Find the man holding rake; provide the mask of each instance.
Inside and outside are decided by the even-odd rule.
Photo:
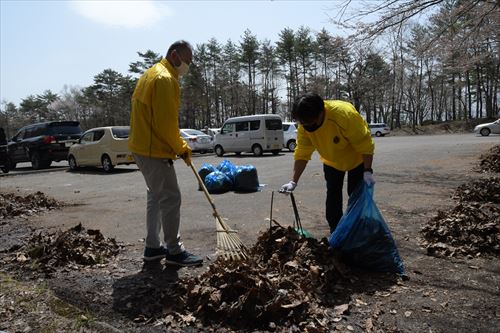
[[[181,76],[186,74],[192,61],[192,47],[188,42],[180,40],[174,43],[169,48],[165,58],[150,68],[140,77],[132,97],[132,109],[130,123],[129,148],[145,180],[147,187],[147,215],[146,219],[147,231],[145,243],[144,260],[151,261],[166,258],[166,263],[182,266],[193,266],[202,264],[204,259],[185,250],[179,234],[181,196],[173,163],[177,156],[181,157],[187,165],[191,166],[191,150],[180,134],[178,123],[178,113],[180,105],[180,88],[179,81]],[[163,229],[163,246],[160,237],[160,229]]]

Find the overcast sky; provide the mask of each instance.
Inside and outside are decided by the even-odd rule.
[[[334,35],[345,35],[331,23],[329,18],[335,16],[344,0],[330,1],[169,1],[82,1],[0,0],[1,44],[1,78],[0,101],[18,103],[29,95],[41,94],[48,89],[59,94],[65,85],[83,87],[93,84],[93,77],[106,69],[110,68],[123,74],[128,74],[128,64],[139,59],[137,52],[150,49],[164,55],[171,42],[180,39],[186,39],[194,45],[208,42],[213,37],[223,44],[229,39],[238,43],[247,28],[260,40],[268,39],[275,42],[279,39],[279,32],[288,27],[296,31],[302,24],[315,32],[325,28]]]

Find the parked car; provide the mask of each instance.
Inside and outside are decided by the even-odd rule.
[[[37,169],[48,168],[53,161],[59,161],[67,159],[69,149],[79,138],[82,132],[79,122],[75,121],[52,121],[33,124],[21,128],[7,144],[8,162],[9,169],[15,169],[17,163],[26,162],[31,162],[33,169]]]
[[[191,148],[193,152],[205,153],[213,150],[213,142],[212,137],[206,134],[201,131],[194,129],[181,129],[180,132],[181,135]]]
[[[483,136],[487,136],[491,133],[496,134],[500,134],[500,119],[497,120],[493,122],[477,125],[474,129],[474,133],[476,134],[480,134]]]
[[[68,162],[71,170],[75,170],[79,167],[87,166],[96,167],[102,167],[105,172],[112,172],[115,166],[123,164],[127,165],[135,163],[132,153],[128,149],[129,126],[110,126],[104,127],[94,128],[84,132],[79,141],[70,147],[68,155]]]
[[[292,122],[283,122],[284,147],[285,147],[290,150],[289,151],[293,152],[296,148],[297,128],[298,127],[296,123]]]
[[[199,130],[206,134],[210,136],[211,136],[212,140],[214,140],[216,134],[219,133],[220,133],[220,128],[207,128]]]
[[[8,158],[7,149],[7,145],[1,145],[0,143],[0,171],[1,169],[3,173],[8,173],[9,171],[9,167],[10,167]]]
[[[371,135],[374,135],[378,137],[383,136],[390,133],[390,128],[384,123],[373,123],[368,125],[370,129],[371,133]]]
[[[251,152],[256,156],[260,156],[265,152],[271,151],[275,156],[283,149],[283,130],[281,117],[277,115],[267,114],[261,114],[257,115],[245,116],[231,118],[227,119],[220,131],[215,137],[214,150],[217,156],[221,157],[227,152],[234,152],[239,155],[242,152]]]

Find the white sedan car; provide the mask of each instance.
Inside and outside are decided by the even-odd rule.
[[[206,134],[201,131],[193,129],[181,129],[180,132],[181,135],[191,148],[193,152],[205,153],[213,150],[213,141],[211,136]]]
[[[476,134],[480,134],[483,136],[488,136],[490,133],[495,134],[500,134],[500,119],[490,123],[486,123],[478,125],[474,128],[474,133]]]
[[[111,172],[116,165],[125,164],[127,165],[135,163],[134,159],[131,153],[128,149],[129,126],[110,126],[91,129],[83,133],[78,142],[70,147],[68,155],[68,161],[70,170],[76,170],[78,167],[87,166],[97,167],[102,166],[105,172]]]

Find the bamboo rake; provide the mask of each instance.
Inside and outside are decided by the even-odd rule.
[[[216,221],[217,243],[217,253],[222,256],[222,259],[238,261],[246,258],[248,250],[241,241],[237,234],[237,230],[232,230],[224,221],[218,212],[212,199],[203,181],[192,163],[190,166],[198,180],[199,184],[213,209],[213,214]]]

